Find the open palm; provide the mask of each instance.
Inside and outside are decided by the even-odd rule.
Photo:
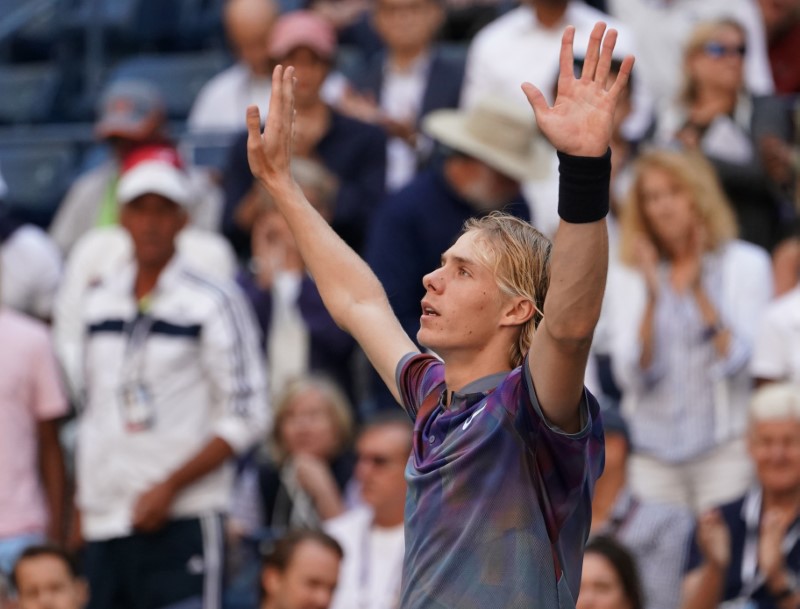
[[[562,38],[557,96],[553,105],[549,107],[541,91],[530,83],[524,83],[522,87],[532,107],[540,130],[557,150],[576,156],[601,156],[607,151],[612,134],[614,113],[620,93],[625,89],[635,60],[631,55],[624,59],[614,84],[606,91],[606,86],[617,36],[616,30],[610,29],[604,38],[606,25],[600,21],[594,26],[587,48],[581,78],[576,78],[574,74],[573,46],[575,30],[572,26],[567,27]]]

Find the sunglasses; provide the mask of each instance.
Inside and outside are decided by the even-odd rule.
[[[711,42],[705,44],[703,47],[703,52],[709,56],[716,59],[728,56],[744,57],[746,53],[747,49],[745,44],[737,46],[727,46],[720,43]]]

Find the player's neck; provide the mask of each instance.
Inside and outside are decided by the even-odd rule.
[[[479,354],[450,354],[443,357],[445,364],[445,382],[448,391],[447,404],[451,402],[452,392],[460,391],[472,382],[497,373],[511,370],[511,366],[504,357],[493,356],[489,353],[484,352]]]

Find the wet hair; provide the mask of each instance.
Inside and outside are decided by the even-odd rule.
[[[31,546],[25,549],[15,562],[11,574],[11,583],[14,588],[18,590],[18,571],[19,567],[24,561],[42,557],[52,557],[57,559],[63,563],[72,579],[78,579],[81,575],[76,562],[71,555],[61,548],[57,546],[49,544]]]
[[[493,212],[483,218],[471,218],[465,222],[463,233],[476,232],[487,248],[477,253],[482,262],[492,269],[500,290],[508,296],[522,296],[534,304],[534,312],[530,319],[521,326],[519,337],[509,352],[509,360],[512,367],[520,366],[530,346],[536,328],[543,317],[544,303],[550,279],[550,258],[552,245],[549,239],[527,222],[503,212]]]
[[[633,182],[621,214],[621,226],[620,257],[624,263],[635,266],[637,262],[635,244],[639,235],[644,234],[655,244],[661,258],[666,259],[667,253],[658,241],[648,223],[643,210],[644,202],[642,188],[644,176],[650,171],[659,170],[668,174],[691,198],[696,214],[706,229],[706,247],[711,252],[737,236],[738,229],[735,216],[712,165],[700,153],[665,150],[655,150],[642,154],[636,162]]]
[[[596,554],[607,560],[615,572],[621,584],[624,594],[630,605],[631,609],[645,609],[644,596],[636,562],[632,554],[622,545],[611,537],[600,535],[591,539],[585,548],[584,554]]]

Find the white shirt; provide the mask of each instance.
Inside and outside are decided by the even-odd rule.
[[[324,523],[325,530],[341,544],[344,551],[344,559],[341,567],[338,585],[330,609],[394,609],[398,606],[404,554],[404,528],[402,523],[394,527],[384,528],[372,526],[372,513],[367,507],[357,507],[338,517]]]
[[[731,17],[745,27],[747,34],[747,54],[745,58],[745,79],[748,90],[755,94],[771,94],[774,87],[761,14],[754,0],[609,0],[608,5],[610,13],[621,20],[635,32],[638,51],[636,77],[645,80],[648,89],[658,102],[659,110],[673,101],[678,94],[682,84],[684,47],[694,27],[699,23]]]
[[[210,131],[243,131],[245,127],[246,108],[251,105],[258,105],[261,115],[262,121],[266,119],[271,91],[271,76],[254,76],[248,67],[240,62],[224,70],[210,79],[201,89],[194,102],[187,120],[188,130],[193,132]],[[321,96],[327,103],[334,103],[340,96],[345,85],[345,77],[339,73],[331,73],[323,85]]]
[[[431,60],[427,54],[415,61],[407,71],[401,72],[392,68],[391,64],[387,61],[384,66],[384,76],[381,94],[381,108],[388,117],[399,122],[416,122],[419,115],[426,87]],[[417,166],[417,153],[406,141],[392,136],[387,143],[387,189],[391,192],[402,187],[415,175]]]
[[[136,269],[131,264],[89,291],[84,302],[85,339],[83,348],[85,405],[80,411],[77,450],[78,502],[81,510],[83,534],[90,541],[131,535],[132,509],[139,495],[163,479],[194,456],[214,436],[222,439],[240,454],[265,435],[269,424],[264,369],[256,322],[243,293],[234,282],[220,282],[194,273],[176,256],[161,274],[146,311],[140,312],[132,292]],[[233,471],[228,462],[181,490],[170,509],[171,518],[196,517],[206,513],[227,511],[230,499]]]
[[[774,380],[789,381],[800,385],[800,285],[769,305],[764,315],[759,332],[756,336],[753,357],[751,361],[751,373],[753,377]]]
[[[0,247],[0,303],[16,310],[38,318],[49,319],[52,314],[53,305],[61,276],[62,261],[58,247],[42,229],[32,225],[24,225],[14,231]]]

